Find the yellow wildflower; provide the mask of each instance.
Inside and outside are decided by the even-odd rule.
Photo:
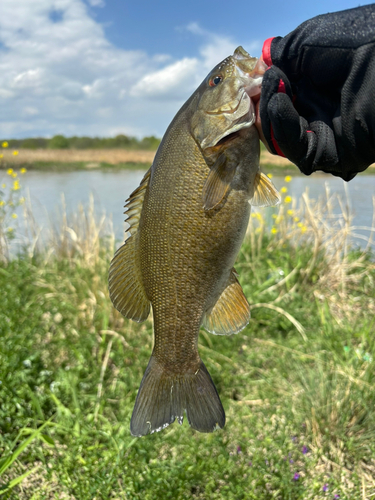
[[[0,207],[5,205],[5,202],[2,200],[0,200]]]
[[[293,178],[289,175],[287,175],[284,179],[285,182],[289,183],[292,179]]]
[[[271,179],[273,178],[273,175],[270,173],[268,173],[267,176],[270,180]]]
[[[14,174],[13,173],[13,169],[11,168],[10,168],[7,170],[7,174],[10,175]]]
[[[299,217],[294,217],[294,221],[297,222],[299,222],[300,218],[299,220]]]
[[[4,182],[1,186],[3,189],[6,188],[6,184]]]
[[[303,226],[302,222],[300,222],[296,225],[300,228]]]
[[[288,209],[290,210],[287,210],[287,214],[290,216],[294,215],[293,214],[293,210],[292,209]]]
[[[2,154],[0,154],[0,158],[3,158],[4,155]]]
[[[13,232],[13,228],[10,227],[6,230],[10,233]]]
[[[259,220],[259,221],[263,221],[263,218],[260,212],[255,212],[252,214],[252,218],[253,217]]]
[[[27,169],[25,168],[21,168],[20,171],[21,174],[25,174],[27,171]]]
[[[25,198],[23,197],[21,197],[19,201],[20,205],[21,204],[25,203]]]
[[[17,180],[15,180],[13,184],[13,190],[15,190],[15,191],[20,189],[19,181]]]
[[[2,147],[5,148],[9,147],[8,146],[8,142],[6,141],[5,141],[2,143]]]
[[[272,218],[276,219],[278,217],[277,214],[272,214]]]
[[[289,190],[284,186],[283,186],[280,191],[282,192],[280,193],[285,193]]]
[[[13,178],[16,178],[17,177],[17,173],[15,171],[12,175]]]
[[[19,154],[19,153],[16,149],[14,152],[13,150],[13,155],[15,155],[15,156]]]
[[[12,216],[13,219],[17,219],[18,218],[17,214],[13,213]]]
[[[284,202],[287,203],[291,203],[292,199],[292,197],[290,196],[286,196]]]
[[[271,233],[273,234],[277,234],[278,230],[276,227],[272,227],[271,229]]]

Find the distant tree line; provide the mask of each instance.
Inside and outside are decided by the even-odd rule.
[[[3,139],[0,143],[4,141],[8,142],[10,148],[23,149],[21,148],[34,149],[92,149],[115,148],[133,149],[152,150],[156,150],[160,143],[160,140],[154,136],[150,136],[139,139],[120,134],[113,138],[89,137],[66,137],[63,135],[56,135],[50,139],[44,138],[7,139]]]

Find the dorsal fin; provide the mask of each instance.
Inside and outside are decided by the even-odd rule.
[[[203,188],[202,196],[204,209],[206,211],[212,210],[221,203],[229,191],[230,186],[236,171],[236,166],[231,165],[225,154],[221,154],[211,168],[208,176]]]
[[[128,231],[131,235],[116,252],[111,262],[109,272],[109,294],[115,308],[126,317],[139,322],[144,321],[148,317],[150,309],[150,302],[147,297],[142,282],[140,268],[137,260],[136,235],[138,229],[144,198],[149,182],[151,169],[149,169],[142,180],[140,185],[129,197],[125,206],[126,221],[129,225]]]
[[[254,180],[253,193],[252,197],[249,202],[253,206],[263,207],[268,206],[273,206],[278,204],[281,202],[281,198],[280,194],[275,187],[270,179],[264,174],[258,171]]]
[[[231,273],[226,287],[221,294],[219,298],[211,311],[204,316],[203,327],[211,333],[219,335],[228,335],[240,332],[248,323],[250,318],[250,307],[240,284],[237,279],[234,268]]]

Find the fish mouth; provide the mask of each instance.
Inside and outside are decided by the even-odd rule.
[[[202,149],[206,149],[212,147],[220,146],[226,144],[230,142],[240,135],[240,131],[246,128],[250,128],[254,124],[255,120],[255,115],[254,117],[250,110],[245,116],[240,118],[232,127],[217,137],[209,144],[205,145]]]
[[[240,130],[237,130],[226,135],[219,140],[215,145],[216,147],[226,145],[232,142],[241,135],[240,132]]]
[[[207,111],[205,112],[209,115],[232,114],[233,114],[240,109],[240,107],[243,103],[244,99],[247,99],[247,93],[246,91],[247,90],[243,91],[241,97],[230,102],[222,106],[221,107],[211,111]]]
[[[204,139],[201,144],[201,148],[205,150],[228,142],[234,138],[236,133],[245,128],[249,128],[254,124],[255,120],[254,107],[251,100],[245,90],[243,90],[241,97],[235,101],[231,102],[237,102],[237,105],[229,111],[221,112],[214,111],[207,114],[224,115],[233,115],[238,112],[243,108],[244,113],[236,119],[232,120],[232,123],[230,127],[219,135],[214,137],[209,136]],[[247,108],[245,112],[245,107]]]

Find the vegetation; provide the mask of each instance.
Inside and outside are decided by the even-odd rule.
[[[139,139],[121,134],[113,138],[107,137],[103,138],[99,137],[66,137],[63,135],[56,135],[51,138],[39,138],[9,139],[6,141],[10,148],[23,149],[105,149],[122,148],[129,149],[156,150],[160,143],[160,140],[154,136],[150,136]]]
[[[8,499],[187,499],[351,499],[372,498],[375,494],[375,365],[375,263],[370,250],[350,248],[351,216],[344,211],[340,217],[332,217],[333,198],[328,196],[324,202],[314,202],[305,195],[299,203],[287,194],[287,176],[281,208],[254,212],[236,268],[252,308],[252,319],[246,329],[232,337],[211,336],[202,330],[199,350],[220,394],[228,418],[224,429],[209,435],[195,433],[185,422],[181,427],[176,423],[158,434],[134,439],[129,433],[129,421],[138,388],[152,348],[152,318],[140,325],[122,318],[112,307],[107,292],[107,270],[116,245],[107,221],[96,219],[93,205],[86,214],[80,206],[73,219],[64,218],[63,226],[51,233],[48,248],[36,253],[33,237],[21,256],[9,260],[4,253],[0,272],[0,338],[0,497]]]

